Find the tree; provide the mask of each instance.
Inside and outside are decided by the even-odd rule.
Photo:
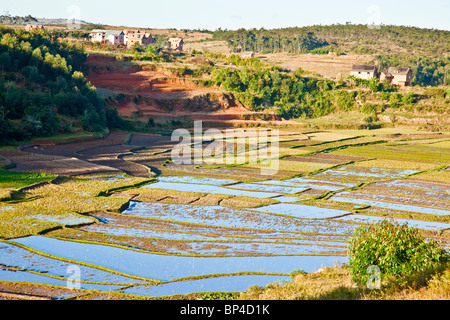
[[[374,223],[358,227],[355,231],[354,236],[350,239],[349,252],[349,264],[353,277],[353,281],[358,284],[365,284],[370,276],[367,271],[370,266],[375,266],[380,269],[382,277],[393,276],[403,277],[413,275],[414,273],[426,271],[429,268],[438,263],[449,261],[450,257],[448,253],[441,247],[439,242],[434,240],[427,242],[416,228],[412,228],[405,224],[401,225],[394,221],[383,220],[379,223]]]
[[[1,67],[3,71],[9,71],[11,68],[11,58],[9,52],[6,51],[0,54],[0,67]]]
[[[378,78],[375,77],[369,80],[368,86],[372,93],[377,92],[381,90],[382,86],[379,81]]]

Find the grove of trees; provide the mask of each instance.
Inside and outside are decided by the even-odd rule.
[[[9,29],[0,26],[0,144],[6,143],[38,136],[47,136],[69,131],[73,123],[79,123],[85,131],[101,131],[112,123],[118,125],[117,113],[109,111],[102,99],[97,96],[96,89],[86,79],[83,74],[83,64],[88,56],[81,47],[60,41],[46,32],[31,33],[26,31]]]
[[[275,53],[279,52],[294,53],[307,53],[326,54],[330,52],[337,54],[373,55],[373,63],[378,62],[380,71],[386,71],[389,66],[396,67],[408,67],[412,69],[413,75],[412,83],[416,85],[427,86],[431,85],[450,84],[450,35],[450,31],[401,26],[382,25],[378,28],[370,28],[366,25],[338,24],[324,26],[318,25],[314,26],[285,28],[268,30],[263,28],[259,29],[248,29],[229,30],[217,29],[213,34],[213,40],[223,40],[227,42],[233,52],[248,51],[254,51],[260,53]]]

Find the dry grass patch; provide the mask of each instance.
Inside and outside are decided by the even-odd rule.
[[[254,208],[267,205],[278,203],[279,201],[274,199],[268,198],[255,198],[244,196],[238,196],[234,197],[225,199],[220,202],[220,205],[232,208]]]
[[[330,167],[330,165],[325,163],[314,162],[310,162],[294,161],[286,159],[287,160],[283,159],[279,161],[279,169],[285,171],[293,171],[293,172],[306,174],[320,170]],[[267,164],[261,163],[256,164],[249,164],[245,166],[255,168],[268,168]]]
[[[431,181],[440,183],[449,184],[450,182],[450,171],[448,170],[442,170],[438,171],[432,171],[420,174],[421,175],[414,176],[409,179],[416,180],[420,180]]]
[[[203,197],[194,202],[192,202],[192,204],[199,205],[205,205],[216,206],[221,204],[221,203],[224,199],[228,199],[234,197],[231,195],[223,195],[213,194],[209,194]]]
[[[83,213],[86,213],[98,211],[103,211],[120,212],[122,208],[126,205],[129,199],[109,197],[100,197],[96,198],[92,197],[78,197],[65,194],[59,194],[54,196],[49,196],[31,201],[22,204],[22,207],[37,208],[41,208],[46,209],[46,208],[64,211],[71,211]]]
[[[310,140],[321,141],[336,141],[344,139],[347,139],[361,135],[359,134],[352,135],[350,134],[345,134],[338,132],[327,131],[325,132],[318,132],[310,133],[306,134]]]
[[[94,222],[95,219],[81,215],[69,210],[60,210],[52,208],[38,207],[30,203],[19,203],[17,204],[0,205],[1,220],[0,227],[0,238],[7,239],[20,237],[38,234],[47,230],[68,225],[73,225]]]
[[[352,276],[346,268],[340,267],[334,267],[332,268],[324,268],[317,272],[313,273],[307,273],[299,272],[293,276],[292,280],[285,283],[272,283],[263,288],[252,286],[248,290],[240,295],[239,299],[258,300],[300,300],[323,299],[352,299],[360,293],[356,286],[351,281]]]
[[[0,188],[0,201],[2,201],[7,200],[11,198],[11,191],[13,191],[9,188]]]
[[[436,143],[432,141],[428,141],[428,143],[432,145],[433,147],[444,148],[449,149],[450,147],[450,140],[445,140],[447,141],[436,142]]]
[[[375,160],[365,161],[352,164],[356,167],[367,168],[374,168],[389,169],[410,170],[425,171],[435,169],[439,166],[432,163],[424,163],[412,161],[405,161],[385,159],[380,160],[379,158]]]
[[[358,286],[352,283],[350,271],[346,265],[341,267],[323,268],[314,273],[304,273],[300,272],[293,275],[291,281],[278,283],[272,283],[263,288],[256,286],[251,287],[240,295],[237,299],[253,300],[446,300],[450,299],[450,268],[445,269],[443,272],[439,272],[429,275],[420,275],[407,283],[390,278],[382,284],[381,289],[369,289],[365,286]]]

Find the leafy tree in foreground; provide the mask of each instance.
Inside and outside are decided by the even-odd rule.
[[[365,284],[369,278],[368,268],[372,266],[378,267],[381,273],[381,277],[392,276],[401,277],[406,276],[410,276],[416,273],[423,272],[432,267],[437,263],[446,262],[450,261],[450,256],[435,240],[427,241],[421,236],[418,229],[410,227],[406,224],[401,225],[394,221],[383,220],[382,222],[362,226],[356,229],[355,233],[350,241],[349,248],[349,263],[353,277],[353,281],[358,284]]]

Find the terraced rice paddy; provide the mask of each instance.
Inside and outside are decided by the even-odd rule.
[[[450,156],[446,135],[434,135],[415,144],[413,139],[402,139],[382,129],[372,134],[362,131],[299,133],[280,132],[281,171],[269,177],[261,174],[257,165],[245,164],[230,166],[213,166],[194,164],[178,165],[170,161],[171,146],[167,138],[138,135],[127,137],[116,135],[103,143],[93,142],[67,145],[66,156],[89,163],[83,175],[69,175],[56,181],[48,181],[20,190],[6,186],[0,187],[0,215],[0,292],[13,292],[38,297],[40,292],[53,299],[152,298],[194,294],[199,297],[208,292],[240,292],[253,285],[264,286],[271,282],[286,281],[294,270],[313,272],[324,266],[347,262],[347,244],[355,229],[362,224],[389,218],[419,228],[426,237],[441,240],[450,249],[450,172],[448,168]],[[61,150],[61,146],[28,150],[46,158]],[[92,165],[106,166],[104,173],[92,173]],[[20,168],[25,168],[28,160],[24,157]],[[53,172],[49,161],[48,172]]]

